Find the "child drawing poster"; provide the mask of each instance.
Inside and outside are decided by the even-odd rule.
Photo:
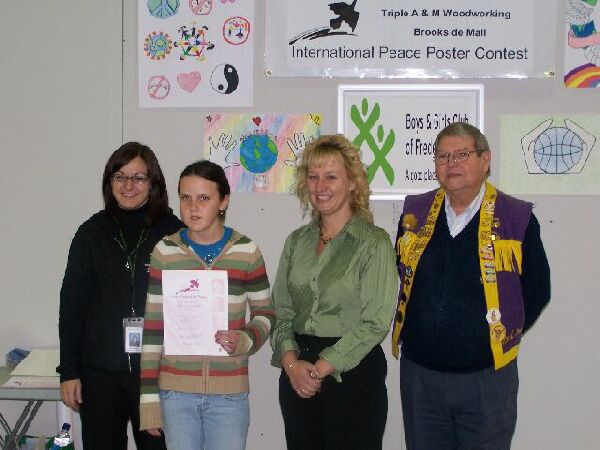
[[[565,69],[564,82],[566,87],[575,88],[598,87],[600,83],[600,35],[594,24],[600,19],[600,8],[597,4],[599,0],[566,0],[566,24]]]
[[[232,192],[260,192],[291,193],[295,182],[295,170],[305,145],[321,135],[321,114],[281,114],[267,113],[265,114],[213,114],[205,117],[203,126],[204,134],[204,157],[224,167]]]
[[[137,46],[139,75],[138,86],[140,107],[148,108],[169,107],[245,107],[253,105],[253,93],[254,0],[138,0],[138,37]]]

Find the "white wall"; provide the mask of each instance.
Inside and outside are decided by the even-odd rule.
[[[138,139],[155,149],[163,167],[172,199],[176,198],[176,181],[181,168],[202,156],[201,123],[207,109],[140,110],[137,105],[135,40],[137,24],[135,1],[88,2],[72,0],[49,2],[24,0],[2,3],[0,18],[0,161],[0,287],[0,355],[15,347],[54,347],[58,345],[57,320],[59,290],[70,240],[78,225],[101,206],[100,185],[101,172],[108,155],[124,141]],[[600,308],[594,283],[598,270],[600,197],[534,196],[526,198],[535,202],[552,271],[552,302],[532,331],[525,337],[519,360],[521,379],[518,424],[513,449],[590,450],[598,448],[600,432],[595,420],[600,404],[600,350],[596,333]],[[477,80],[485,85],[485,128],[493,149],[499,148],[499,119],[501,114],[528,113],[598,113],[599,90],[565,90],[560,77],[550,80]],[[341,83],[394,83],[387,80],[264,79],[263,75],[264,29],[264,2],[257,1],[254,108],[245,111],[270,112],[322,112],[325,133],[336,132],[337,85]],[[233,196],[228,223],[253,237],[261,245],[272,281],[285,236],[302,223],[296,199],[282,195],[238,195]],[[252,417],[248,449],[284,449],[282,422],[277,401],[277,371],[268,365],[270,350],[264,347],[251,361]],[[385,450],[403,448],[397,364],[388,354],[390,411],[385,439]],[[375,222],[393,233],[400,203],[374,202]],[[44,408],[31,431],[53,434],[56,426],[51,408]],[[547,9],[558,8],[557,35],[562,33],[562,1],[548,0]],[[557,73],[562,73],[562,42],[558,36]],[[18,404],[11,401],[0,406],[14,417]],[[121,56],[122,24],[124,31],[124,65]],[[497,163],[493,169],[492,182],[497,176]]]

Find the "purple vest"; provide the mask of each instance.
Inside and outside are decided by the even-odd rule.
[[[488,184],[480,212],[480,221],[478,235],[483,234],[481,221],[485,219],[484,211],[493,211],[491,230],[486,236],[491,245],[482,246],[481,239],[478,243],[482,273],[482,280],[488,281],[485,291],[490,327],[490,341],[496,369],[502,367],[516,357],[524,323],[524,306],[520,279],[521,247],[532,210],[532,204],[515,198],[496,190],[494,198],[487,195],[496,188]],[[418,236],[426,235],[425,227],[438,190],[434,190],[423,194],[406,197],[403,212],[404,216],[411,214],[416,218],[416,226],[410,230]],[[407,277],[407,262],[401,260],[398,268],[401,282],[400,295],[394,329],[395,342],[399,338],[404,318],[401,312],[406,310],[406,304],[410,299],[403,288]],[[413,270],[422,269],[417,263]],[[416,253],[423,252],[416,246]],[[413,275],[409,267],[409,278]],[[496,266],[493,271],[487,268]],[[443,201],[439,208],[444,208]],[[430,225],[433,217],[429,217]],[[499,258],[504,262],[499,264]]]

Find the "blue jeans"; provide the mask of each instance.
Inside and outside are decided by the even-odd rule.
[[[168,450],[244,450],[249,426],[249,404],[248,393],[234,394],[200,394],[161,390],[160,395],[166,441]]]

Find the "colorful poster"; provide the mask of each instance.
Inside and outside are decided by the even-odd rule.
[[[507,115],[502,117],[500,148],[497,152],[492,149],[492,160],[500,162],[500,174],[499,187],[506,192],[516,194],[565,194],[596,195],[600,194],[600,155],[597,149],[600,132],[600,115]]]
[[[549,77],[554,75],[556,56],[555,48],[556,8],[546,0],[453,0],[362,0],[328,1],[266,0],[266,75],[276,77],[285,76],[407,78],[459,78],[492,77],[506,78]]]
[[[268,114],[213,114],[204,118],[204,156],[224,168],[233,192],[266,192],[291,193],[294,185],[296,167],[305,145],[321,135],[321,114]]]
[[[564,80],[565,86],[572,88],[598,87],[600,83],[600,36],[595,27],[595,22],[600,19],[600,9],[597,5],[598,0],[566,0],[566,6],[565,59],[565,71]]]
[[[237,107],[252,106],[253,97],[254,0],[138,0],[138,87],[140,107]]]

